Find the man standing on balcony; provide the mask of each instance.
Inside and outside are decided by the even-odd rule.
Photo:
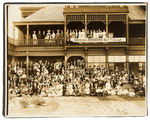
[[[52,43],[54,44],[57,43],[53,40],[55,40],[55,33],[53,29],[52,34]]]
[[[37,38],[36,31],[33,31],[32,37],[33,41],[33,45],[37,45]]]
[[[42,43],[41,38],[42,40],[42,35],[40,29],[38,32],[38,36],[37,34],[39,44],[41,44]]]
[[[56,38],[56,44],[59,45],[60,43],[60,36],[59,29],[57,29]]]
[[[63,44],[64,35],[63,30],[61,30],[60,37],[60,44]]]

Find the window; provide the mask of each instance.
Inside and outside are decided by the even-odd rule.
[[[129,62],[145,62],[146,60],[146,56],[129,56]]]
[[[108,56],[108,62],[126,62],[126,56]]]
[[[105,56],[88,56],[88,66],[94,66],[92,65],[100,66],[104,66],[105,68]]]

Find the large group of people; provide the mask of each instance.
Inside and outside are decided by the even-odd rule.
[[[54,30],[47,30],[47,33],[45,33],[45,31],[38,30],[38,33],[35,32],[37,31],[33,31],[32,38],[32,44],[35,45],[40,45],[44,44],[49,45],[49,44],[53,45],[57,44],[58,45],[62,45],[63,44],[64,34],[63,30],[57,29],[57,30],[56,34]]]
[[[115,70],[110,72],[106,70],[104,66],[95,66],[95,65],[87,67],[84,60],[79,59],[77,60],[71,61],[67,63],[67,64],[65,68],[64,62],[60,63],[56,63],[48,61],[43,62],[43,61],[36,62],[32,62],[29,67],[29,71],[27,76],[26,72],[26,68],[24,68],[21,64],[17,63],[8,66],[8,75],[9,89],[9,93],[18,96],[28,95],[30,96],[35,95],[47,97],[48,96],[103,96],[110,95],[129,96],[133,97],[134,96],[145,96],[146,83],[146,79],[144,74],[138,73],[140,74],[136,74],[132,73],[130,74],[126,71],[121,71]]]
[[[86,42],[109,42],[109,39],[105,39],[108,38],[114,38],[114,36],[112,32],[108,33],[108,35],[106,35],[106,33],[105,29],[101,30],[102,29],[88,29],[86,34],[85,29],[68,29],[67,28],[66,33],[64,36],[64,31],[59,29],[56,30],[56,33],[54,30],[50,30],[50,29],[46,31],[37,30],[39,31],[33,31],[33,32],[31,36],[31,44],[34,45],[63,45],[65,36],[66,34],[66,38],[67,44],[75,43]],[[115,42],[116,39],[114,40],[111,39],[111,43],[113,41]],[[120,37],[119,39],[121,39]]]
[[[64,34],[63,30],[57,29],[57,30],[56,34],[54,30],[47,30],[47,34],[45,31],[38,30],[38,33],[37,31],[33,31],[31,38],[32,38],[32,45],[40,45],[44,44],[49,45],[62,45],[63,43],[64,38]],[[96,39],[103,38],[103,41],[106,37],[106,31],[104,30],[99,30],[101,29],[95,30],[96,29],[91,30],[87,30],[87,37],[85,34],[85,29],[80,30],[74,29],[76,30],[69,30],[67,29],[66,33],[66,37],[68,44],[71,40],[73,43],[74,39],[80,40],[84,40],[86,37],[88,40],[92,39]]]

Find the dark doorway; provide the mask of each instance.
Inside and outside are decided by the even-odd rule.
[[[130,73],[135,72],[133,73],[138,73],[139,71],[139,66],[137,62],[135,63],[129,63],[129,69]]]

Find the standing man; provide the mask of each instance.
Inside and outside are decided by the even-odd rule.
[[[37,37],[38,38],[38,42],[41,46],[42,40],[41,42],[42,36],[41,31],[39,29]]]

